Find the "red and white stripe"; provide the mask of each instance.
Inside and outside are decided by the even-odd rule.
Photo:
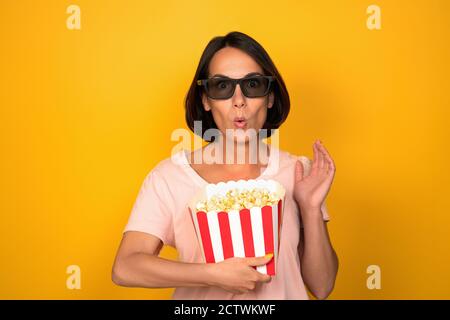
[[[278,257],[279,241],[282,212],[282,199],[272,206],[254,207],[250,209],[232,210],[229,212],[209,212],[199,211],[195,214],[191,214],[204,256],[207,263],[219,262],[232,257],[248,257],[263,256],[268,253],[273,253],[274,257],[270,262],[265,265],[256,267],[256,270],[264,274],[275,275],[275,263]]]

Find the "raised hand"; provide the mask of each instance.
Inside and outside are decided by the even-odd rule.
[[[294,198],[301,209],[301,211],[314,211],[319,210],[329,191],[335,174],[335,164],[325,147],[324,147],[318,139],[313,145],[314,158],[313,159],[309,175],[305,176],[303,164],[298,159],[296,164],[295,173]]]

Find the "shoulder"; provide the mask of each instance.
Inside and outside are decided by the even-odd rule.
[[[298,155],[285,150],[279,149],[275,149],[278,151],[279,155],[279,159],[281,163],[292,165],[298,160],[299,160],[305,165],[310,165],[313,161],[308,157],[304,155]]]
[[[172,155],[161,160],[149,171],[147,177],[152,177],[158,180],[164,180],[168,181],[173,179],[177,179],[183,171],[183,166],[185,165],[185,161],[182,160],[186,158],[185,157],[182,150],[177,152],[172,154]]]
[[[295,167],[295,164],[298,159],[302,164],[304,168],[305,172],[309,172],[310,169],[312,164],[312,160],[308,157],[304,155],[300,154],[298,155],[281,149],[277,149],[279,152],[279,158],[280,168],[288,168]]]

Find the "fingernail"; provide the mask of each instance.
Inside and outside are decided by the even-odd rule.
[[[273,253],[269,253],[265,255],[265,258],[269,258],[268,259],[273,257]]]

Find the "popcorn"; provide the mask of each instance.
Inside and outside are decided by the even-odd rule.
[[[263,206],[267,205],[271,206],[277,202],[279,198],[275,192],[272,192],[266,188],[255,188],[248,190],[241,190],[234,188],[226,192],[225,196],[219,195],[214,195],[208,200],[204,200],[197,203],[196,209],[208,212],[211,211],[219,211],[240,210],[245,208],[249,209],[256,206]]]
[[[216,263],[232,257],[248,257],[263,256],[268,253],[273,253],[275,257],[265,265],[253,267],[258,271],[265,274],[275,275],[275,268],[278,257],[279,244],[283,213],[285,190],[281,184],[274,180],[245,180],[222,182],[215,184],[208,184],[193,197],[189,203],[189,209],[203,257],[206,263]]]

